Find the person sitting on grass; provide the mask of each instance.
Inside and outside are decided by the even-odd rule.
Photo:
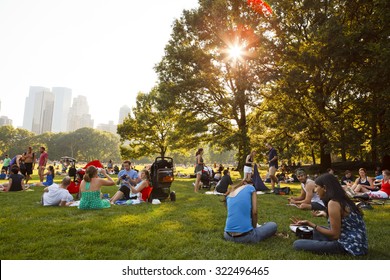
[[[105,199],[101,199],[101,186],[112,186],[116,184],[111,177],[107,174],[105,169],[99,169],[99,171],[103,176],[107,178],[107,180],[99,177],[98,173],[98,169],[92,165],[86,168],[85,174],[82,181],[80,185],[81,199],[78,208],[83,210],[92,209],[101,209],[110,207],[110,202]]]
[[[25,190],[24,177],[23,175],[19,174],[19,168],[15,163],[11,168],[11,172],[9,177],[8,179],[8,183],[6,183],[2,185],[0,185],[0,191],[20,191]]]
[[[232,189],[226,197],[227,215],[226,223],[224,231],[224,238],[228,241],[243,243],[256,243],[270,237],[276,233],[277,229],[277,224],[273,222],[267,222],[260,226],[258,225],[257,208],[257,197],[255,187],[245,180],[232,187]]]
[[[43,206],[69,206],[73,201],[74,200],[72,195],[71,195],[67,189],[71,182],[71,178],[69,176],[65,176],[67,177],[64,177],[60,185],[54,183],[44,189],[44,192],[42,197],[42,201],[41,201]]]
[[[343,177],[342,177],[340,182],[342,186],[346,186],[351,187],[354,181],[354,178],[351,171],[350,170],[346,170]]]
[[[347,253],[355,256],[368,254],[368,242],[366,228],[363,218],[363,213],[347,195],[336,178],[331,174],[323,174],[314,181],[316,185],[315,190],[327,206],[327,214],[329,227],[322,227],[311,221],[298,219],[294,217],[292,219],[293,225],[300,226],[309,226],[314,229],[312,239],[302,239],[296,240],[293,244],[294,249],[314,252],[319,253]]]
[[[374,180],[371,178],[367,176],[367,173],[365,168],[360,168],[359,171],[359,176],[355,181],[355,182],[350,188],[346,189],[346,191],[353,195],[360,193],[377,190],[377,189],[374,185]]]
[[[383,178],[380,185],[380,189],[376,191],[370,191],[363,189],[363,193],[359,195],[355,195],[354,198],[358,198],[369,199],[369,198],[374,199],[388,199],[390,196],[390,171],[388,170],[383,170],[382,172]]]
[[[298,206],[298,208],[305,210],[324,210],[326,209],[323,202],[315,192],[315,185],[314,181],[308,178],[306,172],[302,169],[297,169],[296,174],[298,179],[301,183],[301,192],[300,196],[296,197],[291,197],[287,199],[290,204],[294,204]]]
[[[137,198],[141,201],[145,201],[147,200],[150,193],[146,193],[150,187],[150,174],[148,170],[144,169],[140,172],[140,176],[141,181],[134,187],[129,183],[128,182],[128,187],[122,188],[116,192],[114,196],[110,199],[110,203],[114,205],[117,200],[123,199],[127,199],[126,200],[130,199],[130,195],[133,194],[137,194]]]
[[[30,185],[30,187],[47,187],[53,184],[53,181],[55,176],[55,172],[54,167],[50,165],[49,167],[48,165],[47,171],[45,175],[46,177],[46,181],[44,182],[40,182],[33,184]]]
[[[229,185],[232,185],[233,183],[230,174],[229,169],[228,171],[227,169],[223,171],[223,175],[221,179],[216,186],[216,191],[219,193],[227,194]]]

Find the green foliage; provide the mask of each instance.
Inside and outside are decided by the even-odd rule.
[[[386,112],[379,103],[389,98],[380,93],[388,92],[388,76],[380,75],[388,72],[389,66],[382,63],[375,63],[376,70],[368,66],[379,57],[388,62],[389,57],[388,46],[388,21],[389,8],[384,1],[376,0],[360,2],[346,1],[314,1],[310,0],[292,1],[282,0],[272,2],[274,13],[273,25],[275,34],[272,40],[264,42],[274,59],[275,65],[273,69],[276,75],[271,86],[264,96],[264,101],[256,114],[257,120],[261,123],[267,123],[266,133],[259,138],[269,137],[288,160],[292,155],[291,151],[296,151],[295,157],[312,156],[312,162],[316,164],[316,156],[320,158],[323,169],[330,166],[331,154],[337,154],[344,161],[361,155],[362,145],[367,142],[365,153],[375,150],[371,159],[375,162],[377,145],[384,149],[381,154],[389,153],[388,147],[380,141],[388,137],[388,133],[382,129],[386,122],[383,117]],[[301,155],[299,148],[302,144],[307,148]],[[379,39],[377,46],[373,52],[373,42]],[[367,73],[368,68],[376,77]],[[378,109],[382,114],[378,115]],[[385,76],[386,82],[382,80]]]
[[[261,42],[267,40],[266,31],[267,21],[249,8],[245,1],[201,1],[199,9],[183,12],[183,16],[174,23],[172,37],[165,49],[165,55],[156,68],[160,81],[160,90],[166,101],[174,104],[184,110],[198,115],[201,120],[208,123],[213,145],[222,147],[229,150],[236,149],[239,166],[243,165],[245,155],[249,152],[251,143],[248,134],[248,115],[251,110],[256,107],[262,95],[262,87],[270,78],[269,66],[271,62]],[[242,47],[242,58],[231,58],[229,50],[235,46]]]
[[[24,143],[24,140],[32,137],[33,133],[23,129],[16,128],[16,129],[12,126],[0,126],[0,154],[7,154],[12,155],[21,154],[21,151],[25,151],[29,144]]]
[[[97,130],[90,128],[82,128],[73,132],[65,133],[47,133],[36,135],[23,129],[15,129],[9,126],[2,126],[0,129],[0,145],[2,154],[8,153],[11,156],[24,153],[30,145],[37,155],[40,146],[45,146],[48,152],[50,160],[57,160],[64,156],[70,156],[75,158],[79,161],[90,161],[94,159],[99,159],[105,161],[111,159],[115,161],[120,161],[119,148],[120,142],[118,136],[110,133]]]
[[[133,110],[133,114],[128,116],[121,125],[118,125],[118,132],[124,145],[121,146],[121,155],[130,158],[139,158],[157,154],[163,157],[169,152],[178,152],[187,150],[196,147],[203,132],[207,129],[202,122],[198,121],[195,115],[190,112],[184,112],[170,105],[162,106],[163,102],[157,89],[153,89],[149,94],[139,93],[137,96],[136,106]]]

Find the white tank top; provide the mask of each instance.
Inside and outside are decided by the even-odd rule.
[[[318,194],[314,192],[311,200],[311,203],[314,203],[315,202],[320,204],[324,206],[324,205],[323,201],[319,198]],[[314,183],[314,181],[310,179],[307,179],[305,184],[303,183],[301,183],[301,186],[303,190],[304,190],[306,194],[307,192],[305,187],[307,183],[312,182]]]

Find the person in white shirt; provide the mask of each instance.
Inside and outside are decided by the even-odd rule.
[[[71,178],[69,176],[65,176],[67,177],[64,177],[60,185],[54,183],[44,189],[44,193],[42,197],[42,205],[45,206],[69,206],[73,201],[74,200],[72,195],[71,195],[67,189],[71,182]]]
[[[324,203],[315,191],[315,186],[316,188],[315,182],[307,177],[306,173],[303,169],[299,169],[296,171],[296,175],[301,184],[301,194],[297,197],[292,197],[288,198],[289,204],[293,204],[297,205],[299,209],[305,210],[309,210],[322,211],[326,210]]]

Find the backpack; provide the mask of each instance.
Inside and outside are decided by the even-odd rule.
[[[279,188],[275,188],[274,190],[274,194],[279,195],[286,195],[294,193],[292,192],[290,187],[281,187]]]

